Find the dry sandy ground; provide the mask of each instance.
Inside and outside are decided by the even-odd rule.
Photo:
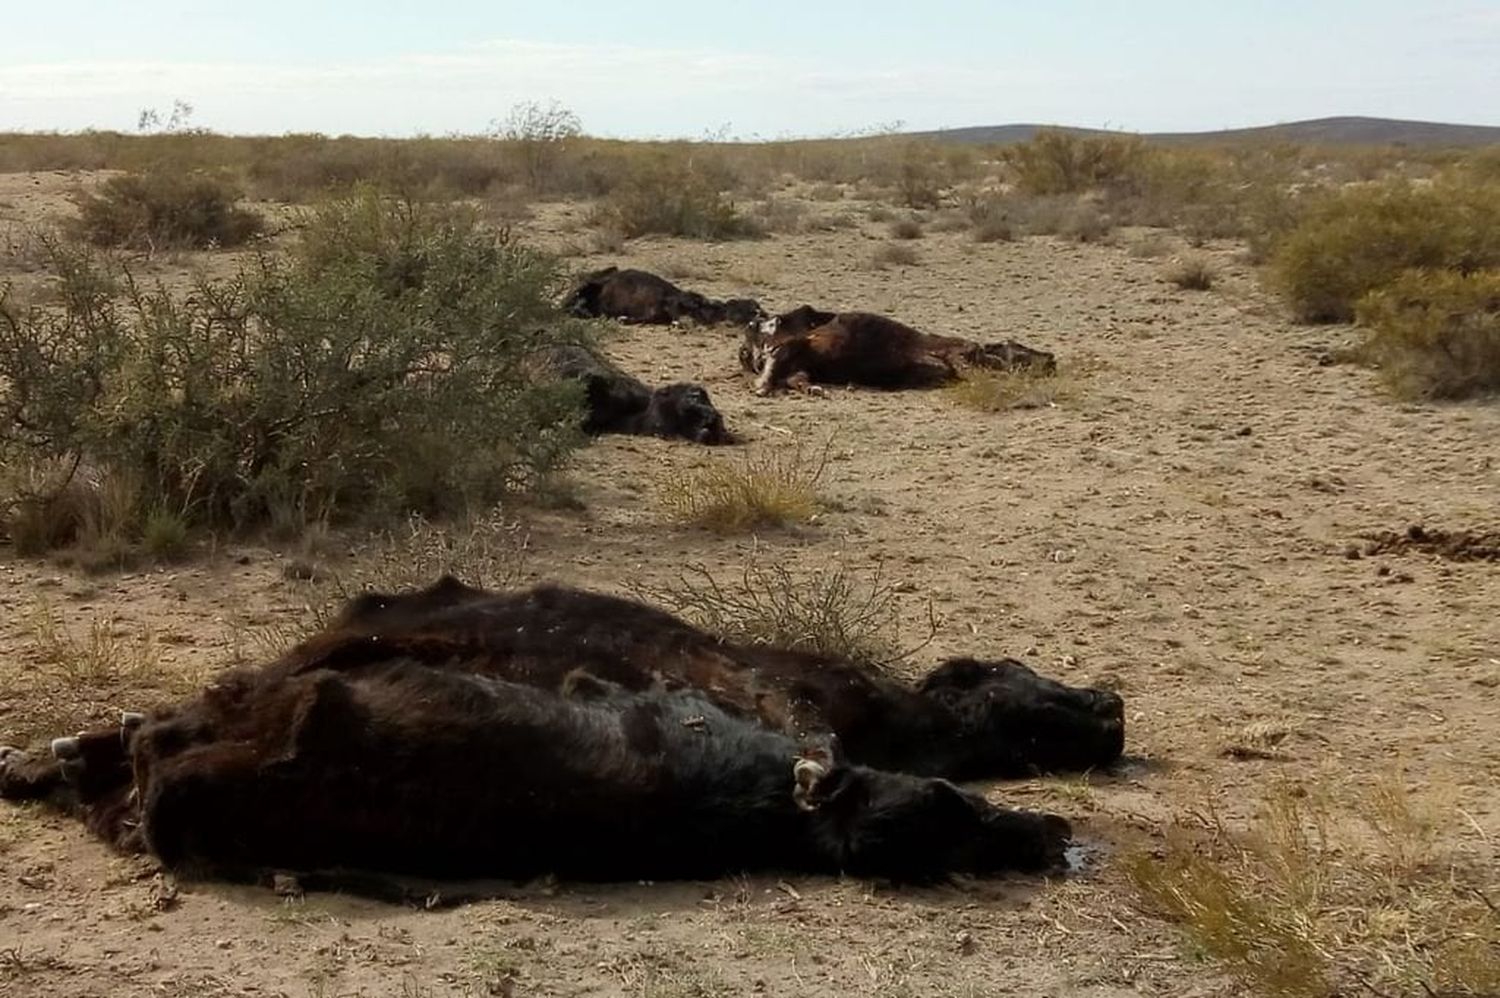
[[[1116,858],[1186,809],[1212,800],[1232,819],[1247,817],[1276,778],[1325,776],[1350,791],[1401,759],[1414,784],[1452,779],[1469,821],[1453,829],[1448,848],[1475,858],[1491,888],[1497,872],[1484,850],[1499,837],[1500,566],[1409,555],[1344,558],[1358,533],[1421,523],[1452,528],[1493,526],[1500,494],[1500,407],[1394,405],[1366,370],[1317,364],[1316,355],[1348,333],[1289,326],[1229,247],[1212,248],[1222,275],[1212,292],[1182,292],[1158,280],[1162,261],[1135,258],[1123,248],[1037,239],[977,246],[960,233],[923,238],[919,265],[877,272],[865,265],[885,226],[862,227],[722,246],[641,240],[617,256],[577,259],[664,268],[707,292],[751,292],[775,308],[806,302],[887,312],[933,331],[1020,339],[1085,369],[1076,399],[1053,408],[979,415],[939,393],[832,392],[829,397],[753,398],[737,371],[731,332],[631,329],[610,344],[620,363],[650,380],[701,379],[753,449],[835,442],[824,485],[832,509],[808,528],[760,537],[762,549],[803,575],[843,562],[900,581],[909,622],[931,601],[942,627],[913,669],[949,653],[1017,654],[1068,682],[1109,682],[1128,698],[1130,763],[1115,775],[994,785],[992,797],[1067,813],[1099,856],[1078,875],[1054,881],[1021,878],[921,892],[809,878],[670,885],[520,887],[503,900],[425,914],[323,895],[292,904],[258,891],[194,885],[173,896],[142,862],[118,859],[66,821],[30,809],[0,809],[0,994],[41,996],[588,994],[1229,995],[1237,990],[1190,954],[1170,928],[1135,912]],[[200,674],[229,658],[238,626],[287,618],[297,602],[280,572],[287,553],[244,547],[185,566],[91,579],[5,555],[0,634],[0,738],[32,736],[53,716],[74,724],[149,700],[149,678],[81,683],[63,692],[35,652],[37,599],[82,634],[91,620],[113,620],[122,643],[155,634],[163,668]],[[583,509],[522,510],[532,532],[528,574],[620,591],[631,580],[670,582],[689,563],[732,574],[752,545],[670,525],[653,501],[651,482],[663,469],[737,458],[679,443],[613,438],[588,449],[572,474]],[[0,177],[0,223],[57,205],[66,177]],[[527,227],[554,246],[581,245],[583,208],[549,205]],[[1249,724],[1285,728],[1278,759],[1237,761],[1220,754]]]

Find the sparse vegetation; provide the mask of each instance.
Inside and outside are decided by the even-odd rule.
[[[1500,268],[1468,274],[1439,271],[1411,271],[1384,288],[1370,293],[1358,303],[1358,319],[1367,330],[1361,355],[1378,365],[1385,380],[1401,395],[1442,399],[1456,399],[1500,391]]]
[[[1176,260],[1163,271],[1163,279],[1181,289],[1202,291],[1211,289],[1217,276],[1214,266],[1207,258],[1197,255],[1189,255]]]
[[[1265,803],[1262,817],[1246,832],[1233,831],[1210,809],[1206,827],[1172,829],[1160,856],[1141,853],[1128,861],[1126,870],[1146,907],[1180,925],[1194,944],[1251,992],[1273,998],[1324,998],[1360,990],[1402,994],[1487,995],[1500,986],[1500,919],[1480,885],[1469,883],[1459,860],[1441,860],[1437,849],[1440,829],[1453,827],[1452,796],[1440,790],[1414,794],[1399,770],[1388,773],[1346,811],[1334,802],[1329,786],[1280,785]]]
[[[20,309],[0,303],[0,461],[6,468],[63,468],[62,492],[81,461],[105,482],[129,482],[135,487],[130,522],[139,525],[153,510],[175,510],[188,522],[222,529],[264,526],[293,529],[312,521],[381,517],[401,511],[452,513],[533,484],[578,444],[576,390],[532,385],[521,366],[528,350],[552,337],[574,335],[550,304],[559,278],[552,262],[507,238],[483,232],[462,210],[393,202],[369,194],[328,204],[307,218],[301,242],[285,260],[262,256],[253,268],[231,281],[201,281],[185,299],[114,274],[85,254],[61,250],[56,256],[61,306]],[[11,496],[10,508],[24,508],[26,496]]]
[[[701,564],[689,567],[676,584],[634,587],[638,596],[683,616],[707,630],[728,640],[844,657],[873,666],[888,665],[915,652],[899,649],[897,589],[884,581],[878,569],[865,579],[843,563],[806,577],[795,576],[781,562],[766,563],[769,556],[757,548],[747,559],[738,580],[722,581]],[[927,641],[936,630],[929,605]]]
[[[259,215],[236,206],[238,191],[224,177],[204,172],[181,172],[164,166],[145,171],[107,179],[98,193],[78,196],[79,233],[96,246],[144,249],[237,247],[259,234],[265,225]]]
[[[777,527],[810,520],[822,506],[817,486],[827,463],[828,446],[811,455],[800,445],[792,449],[751,454],[737,460],[717,459],[698,469],[668,472],[657,482],[658,501],[676,521],[722,533],[736,533],[763,527]]]

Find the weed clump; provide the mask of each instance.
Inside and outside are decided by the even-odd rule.
[[[1466,275],[1449,271],[1411,271],[1384,288],[1367,294],[1357,305],[1358,320],[1367,330],[1361,354],[1378,365],[1386,381],[1399,394],[1410,397],[1457,399],[1500,391],[1500,268]]]
[[[98,194],[81,194],[76,201],[79,211],[78,232],[94,246],[142,249],[233,247],[242,245],[261,232],[265,224],[259,215],[235,205],[240,192],[222,176],[202,171],[179,172],[162,167],[116,177],[106,180]]]

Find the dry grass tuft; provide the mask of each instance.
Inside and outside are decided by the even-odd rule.
[[[776,527],[811,520],[822,506],[817,487],[828,460],[830,441],[818,452],[810,455],[800,444],[792,450],[767,450],[735,460],[716,460],[698,469],[669,472],[656,483],[659,502],[676,521],[722,533],[736,533],[763,527]]]
[[[1214,284],[1217,274],[1215,267],[1207,258],[1196,255],[1188,255],[1174,262],[1163,271],[1163,279],[1181,289],[1188,290],[1210,290]]]
[[[891,267],[900,267],[919,265],[920,259],[915,249],[907,245],[896,243],[887,243],[876,249],[871,258],[870,265],[872,269],[881,270]]]
[[[915,240],[923,237],[924,233],[921,222],[912,216],[892,222],[889,229],[892,238],[900,240]]]
[[[1400,771],[1394,769],[1345,809],[1335,805],[1329,786],[1301,787],[1282,783],[1266,801],[1260,818],[1245,832],[1231,830],[1211,807],[1192,827],[1173,827],[1159,852],[1130,857],[1125,871],[1147,909],[1180,925],[1194,945],[1251,992],[1276,998],[1322,998],[1367,991],[1374,994],[1487,995],[1500,986],[1500,920],[1485,891],[1457,861],[1438,862],[1439,829],[1454,827],[1453,797],[1443,790],[1412,793]]]
[[[964,373],[961,379],[943,390],[946,395],[960,405],[985,412],[998,412],[1016,409],[1030,409],[1050,407],[1072,400],[1078,396],[1079,386],[1073,374],[1064,369],[1050,374],[1027,368],[1014,371],[972,369]]]
[[[150,631],[131,636],[128,630],[113,620],[97,616],[91,619],[82,635],[76,634],[63,624],[50,604],[39,602],[33,611],[30,623],[30,644],[32,655],[42,666],[53,670],[71,685],[84,684],[92,686],[147,678],[159,669],[161,649]]]
[[[634,587],[637,595],[681,615],[726,640],[843,657],[872,666],[888,665],[912,655],[917,649],[899,649],[897,587],[884,582],[879,569],[865,579],[843,562],[807,577],[795,576],[781,562],[766,564],[758,548],[751,552],[739,578],[723,583],[701,564],[688,567],[677,584]],[[927,637],[918,648],[930,641],[937,628],[929,604]]]

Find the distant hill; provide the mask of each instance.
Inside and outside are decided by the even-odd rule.
[[[1141,136],[1150,141],[1186,144],[1219,144],[1275,141],[1302,144],[1349,145],[1398,145],[1440,147],[1478,146],[1500,144],[1500,127],[1348,116],[1324,118],[1248,128],[1201,132],[1145,133]],[[1040,129],[1054,127],[1035,124],[1009,124],[997,126],[979,126],[920,133],[924,137],[961,143],[1006,144],[1027,141]],[[1123,134],[1088,128],[1060,127],[1062,131],[1082,135]]]

